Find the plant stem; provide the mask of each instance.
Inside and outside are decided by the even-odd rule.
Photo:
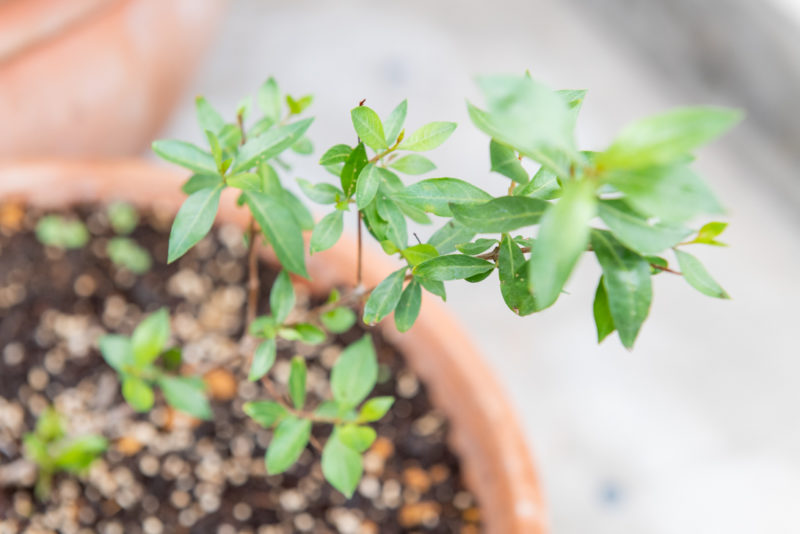
[[[248,239],[248,296],[245,329],[245,336],[248,326],[256,317],[258,301],[258,294],[260,286],[260,281],[258,276],[257,239],[255,228],[255,219],[251,216],[247,233]]]
[[[358,220],[357,243],[357,269],[356,286],[360,287],[362,283],[362,214],[360,210],[358,212]]]

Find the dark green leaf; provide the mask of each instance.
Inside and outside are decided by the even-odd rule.
[[[333,246],[339,239],[343,230],[343,216],[344,212],[337,210],[330,213],[317,223],[312,234],[310,244],[310,253],[313,254],[317,252],[325,250]]]
[[[493,199],[485,203],[462,205],[451,203],[450,208],[456,220],[462,224],[480,233],[503,233],[536,224],[544,213],[550,206],[548,202],[535,198],[507,196]]]
[[[252,168],[262,161],[268,161],[296,143],[308,129],[313,121],[313,117],[268,130],[259,136],[249,139],[239,150],[231,170],[234,173],[244,171]]]
[[[269,401],[254,401],[243,404],[243,411],[250,417],[260,425],[266,428],[271,427],[289,414],[286,408],[277,402]]]
[[[289,394],[295,408],[301,411],[305,405],[306,393],[306,378],[307,372],[305,360],[302,356],[295,356],[291,361],[291,369],[288,384]]]
[[[609,306],[608,297],[605,287],[603,278],[601,275],[597,288],[593,305],[593,312],[597,333],[598,343],[602,342],[607,336],[616,330]]]
[[[377,359],[371,338],[368,334],[351,344],[342,352],[332,370],[331,375],[331,388],[334,399],[344,411],[356,406],[364,400],[373,388],[377,380],[378,372]]]
[[[170,334],[170,324],[169,315],[166,308],[162,308],[148,316],[135,328],[131,340],[131,347],[133,354],[133,362],[136,367],[142,368],[150,364],[157,358],[164,348]]]
[[[411,175],[417,175],[427,173],[437,168],[429,159],[417,154],[408,154],[397,159],[391,162],[389,166],[400,172]]]
[[[593,230],[591,238],[592,247],[603,270],[603,284],[607,293],[608,307],[621,341],[626,348],[632,348],[639,331],[648,314],[652,298],[651,276],[649,264],[646,260],[617,241],[608,231]]]
[[[688,283],[703,294],[716,298],[729,299],[730,297],[727,293],[711,276],[699,260],[691,254],[676,249],[675,254],[684,277]]]
[[[205,393],[205,385],[202,379],[195,377],[174,377],[163,375],[158,379],[158,383],[162,390],[166,400],[170,405],[176,409],[199,419],[210,420],[213,416],[210,405]]]
[[[407,244],[407,230],[406,221],[404,215],[395,202],[385,196],[381,195],[377,200],[377,207],[378,213],[387,223],[386,235],[393,244],[400,250],[406,248]]]
[[[421,288],[417,280],[412,279],[403,291],[395,310],[394,318],[397,329],[401,332],[406,332],[411,328],[416,320],[420,310],[421,304]]]
[[[424,289],[430,293],[440,297],[444,301],[446,301],[446,293],[443,281],[426,279],[422,278],[414,277],[420,284]]]
[[[375,324],[381,320],[395,309],[400,299],[403,288],[403,284],[407,268],[404,267],[391,274],[375,287],[370,294],[364,308],[363,317],[364,324]]]
[[[356,191],[356,204],[358,209],[363,209],[374,199],[381,182],[381,176],[377,168],[374,163],[368,163],[362,170],[357,178]]]
[[[312,421],[304,419],[299,419],[294,416],[287,416],[281,420],[276,429],[266,454],[266,467],[269,475],[274,475],[282,473],[292,466],[300,456],[308,443],[311,433]]]
[[[140,378],[132,376],[126,376],[123,381],[122,386],[122,394],[128,404],[137,412],[147,412],[152,408],[154,401],[154,393],[151,387]]]
[[[272,246],[282,266],[292,272],[307,277],[304,254],[304,244],[302,230],[294,216],[284,204],[282,197],[246,191],[243,196],[253,216],[267,239]]]
[[[595,216],[596,202],[592,183],[586,182],[570,182],[565,186],[563,196],[556,204],[552,205],[542,217],[538,237],[532,246],[530,265],[530,284],[538,309],[543,309],[551,305],[556,301],[582,253],[586,250],[589,239],[589,222]]]
[[[391,408],[395,399],[389,396],[370,398],[362,406],[358,416],[358,421],[367,423],[380,420]]]
[[[352,497],[362,475],[363,471],[360,453],[342,443],[338,436],[337,429],[334,429],[323,450],[321,464],[324,477],[330,484],[348,498]]]
[[[164,160],[177,164],[183,167],[202,174],[217,174],[217,165],[212,155],[193,144],[182,141],[174,140],[157,140],[152,145],[153,151]]]
[[[413,271],[414,275],[426,279],[443,281],[450,280],[463,279],[490,271],[494,268],[494,264],[485,260],[471,256],[456,254],[454,255],[439,256],[425,261],[415,267]]]
[[[490,142],[490,149],[491,171],[496,172],[511,179],[511,180],[520,184],[525,184],[530,180],[527,172],[522,165],[514,149],[493,139]]]
[[[212,226],[217,213],[222,185],[215,186],[217,187],[201,189],[190,195],[180,208],[173,223],[169,239],[168,258],[168,263],[171,263],[182,256],[208,233]]]
[[[536,311],[534,298],[530,291],[528,281],[528,267],[523,253],[518,246],[508,234],[504,234],[500,243],[497,262],[501,293],[506,304],[511,310],[522,316],[527,315]]]
[[[268,338],[263,341],[256,347],[248,376],[248,380],[255,381],[260,379],[267,374],[274,364],[276,357],[276,343],[274,338]]]
[[[386,140],[388,144],[393,144],[397,138],[405,121],[407,113],[407,100],[403,100],[390,114],[383,123],[384,125]]]
[[[415,183],[392,195],[392,198],[399,200],[423,210],[441,216],[447,217],[452,216],[449,204],[464,204],[484,202],[491,200],[491,195],[471,184],[462,180],[454,178],[434,178]]]
[[[356,190],[357,178],[368,162],[365,148],[363,143],[359,143],[352,151],[349,155],[342,169],[340,178],[342,188],[346,198],[352,197]]]
[[[367,106],[359,106],[351,109],[351,117],[354,128],[361,141],[368,146],[377,152],[378,151],[388,148],[386,141],[382,123],[377,113]]]
[[[622,243],[641,254],[656,254],[673,246],[692,233],[689,229],[677,224],[651,222],[631,209],[624,200],[601,200],[598,206],[598,214],[608,227]]]

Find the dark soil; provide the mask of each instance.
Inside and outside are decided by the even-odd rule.
[[[371,331],[381,363],[381,380],[374,394],[397,396],[393,409],[375,427],[379,437],[364,457],[365,475],[355,495],[349,501],[323,481],[316,448],[309,446],[296,465],[282,475],[266,476],[263,456],[272,434],[245,416],[240,407],[248,400],[271,398],[263,384],[246,381],[247,365],[237,354],[245,302],[245,250],[240,230],[221,226],[176,264],[165,265],[170,215],[148,212],[130,237],[151,252],[155,265],[141,277],[113,265],[105,254],[105,243],[113,236],[103,208],[82,206],[62,215],[84,219],[91,233],[91,242],[81,249],[67,251],[41,246],[32,230],[42,212],[7,203],[0,206],[0,468],[22,459],[21,436],[33,429],[38,414],[51,403],[68,418],[71,434],[103,433],[112,445],[84,476],[57,475],[49,501],[37,502],[28,481],[12,485],[0,480],[0,533],[39,532],[126,534],[156,534],[165,533],[274,534],[295,532],[364,534],[406,532],[479,533],[479,510],[460,480],[459,463],[446,444],[447,420],[431,405],[424,388],[390,344]],[[213,398],[214,421],[200,422],[170,409],[159,396],[151,413],[135,414],[123,402],[115,373],[104,363],[96,347],[97,338],[108,331],[129,334],[143,315],[166,305],[172,316],[173,342],[184,347],[184,371],[204,374]],[[284,393],[290,357],[299,353],[308,359],[309,402],[318,403],[329,398],[328,371],[344,346],[363,335],[365,328],[359,325],[316,346],[285,342],[279,345],[279,359],[269,376]],[[299,286],[297,313],[314,304]],[[323,444],[330,429],[316,424],[315,439]],[[262,266],[263,287],[267,287],[276,274]]]

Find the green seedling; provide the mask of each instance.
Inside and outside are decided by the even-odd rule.
[[[36,229],[36,236],[41,243],[48,246],[64,249],[79,249],[86,245],[89,239],[89,233],[86,227],[82,222],[65,218],[59,215],[48,215],[41,218],[37,224]]]
[[[110,258],[113,263],[130,271],[135,274],[143,274],[147,272],[152,265],[152,260],[148,251],[129,238],[125,237],[116,237],[109,240],[107,247],[107,252]]]

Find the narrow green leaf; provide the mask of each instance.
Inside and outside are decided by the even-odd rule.
[[[378,214],[386,221],[388,226],[386,234],[390,241],[400,250],[406,248],[408,236],[407,227],[405,217],[398,205],[386,196],[380,195],[377,200],[377,206]]]
[[[214,134],[218,134],[224,126],[225,122],[221,116],[209,103],[203,96],[197,96],[195,102],[196,116],[201,129],[205,131],[210,131]]]
[[[266,454],[266,467],[269,475],[279,474],[290,468],[298,459],[307,445],[310,437],[312,424],[311,420],[301,419],[291,415],[283,418],[277,427]]]
[[[655,254],[670,248],[692,233],[691,230],[678,224],[661,223],[649,221],[634,211],[622,200],[615,199],[613,200],[601,200],[598,206],[598,213],[600,217],[619,240],[630,248],[644,255]]]
[[[439,146],[446,141],[457,127],[456,123],[450,122],[432,122],[423,126],[402,141],[398,148],[404,150],[419,152],[429,151]]]
[[[248,376],[248,381],[257,381],[267,374],[274,364],[276,359],[276,342],[274,338],[268,338],[263,341],[256,347]]]
[[[190,195],[180,208],[173,223],[169,238],[168,257],[168,264],[173,262],[182,256],[206,235],[212,227],[218,209],[222,185],[211,188],[202,189]]]
[[[603,278],[601,275],[597,288],[593,305],[593,314],[596,326],[598,343],[602,342],[607,336],[616,330],[609,306],[608,297],[605,287]]]
[[[504,233],[538,223],[543,214],[551,205],[545,201],[535,198],[508,196],[493,199],[485,203],[462,205],[451,203],[450,208],[457,221],[479,233]]]
[[[421,304],[421,288],[418,280],[412,279],[403,291],[395,310],[394,318],[397,329],[401,332],[406,332],[411,328],[416,320],[420,310]]]
[[[649,264],[646,260],[617,241],[609,232],[594,229],[591,236],[592,247],[603,270],[603,284],[607,294],[609,310],[621,341],[626,348],[632,348],[639,331],[648,314],[652,298],[651,276]]]
[[[435,247],[429,244],[418,244],[400,251],[401,255],[405,258],[411,267],[413,267],[424,261],[439,255]]]
[[[243,172],[231,175],[226,178],[226,184],[237,189],[253,191],[262,191],[262,180],[260,176],[254,173],[246,172]]]
[[[288,410],[279,403],[272,401],[254,401],[243,404],[243,411],[250,417],[260,425],[266,428],[270,428],[289,414]]]
[[[256,192],[244,191],[243,197],[256,221],[259,225],[263,233],[273,248],[282,266],[292,272],[307,277],[304,254],[304,242],[301,228],[292,213],[285,205],[281,196],[275,196]]]
[[[432,245],[436,248],[440,255],[448,254],[456,250],[456,245],[468,242],[475,236],[475,231],[466,227],[454,220],[451,220],[446,223],[429,238],[428,243]]]
[[[416,266],[413,271],[414,275],[421,278],[441,281],[462,279],[481,274],[494,268],[494,264],[485,260],[471,256],[457,254],[451,255],[439,256],[425,261]]]
[[[375,197],[378,191],[381,181],[381,176],[378,169],[374,163],[368,163],[361,171],[357,178],[356,191],[356,205],[359,210],[365,208]]]
[[[297,181],[301,189],[308,198],[317,203],[322,204],[334,204],[343,196],[343,192],[338,188],[330,184],[324,183],[313,184],[303,179],[298,178]]]
[[[337,427],[338,438],[343,444],[361,454],[370,448],[377,436],[376,430],[368,426],[362,426],[355,424],[346,424]]]
[[[281,328],[278,333],[283,338],[292,341],[301,341],[308,344],[318,344],[324,341],[326,337],[325,333],[319,328],[309,323],[301,323],[289,327]]]
[[[259,89],[257,97],[257,102],[265,117],[274,123],[280,120],[282,107],[280,91],[276,81],[272,76],[263,83]]]
[[[274,338],[276,336],[278,325],[273,316],[259,316],[251,322],[248,330],[250,334],[255,337],[270,339]]]
[[[536,306],[534,298],[529,289],[528,276],[528,267],[523,253],[511,237],[504,233],[500,243],[497,262],[501,293],[506,304],[510,309],[519,315],[524,316],[536,311]]]
[[[558,178],[549,168],[543,165],[537,171],[529,182],[513,191],[513,196],[521,196],[539,198],[543,200],[550,200],[559,197],[561,192],[561,187],[559,183]]]
[[[355,193],[357,182],[357,178],[368,162],[365,147],[363,143],[359,143],[352,151],[348,157],[342,169],[340,177],[342,189],[346,198],[350,198]]]
[[[326,151],[321,158],[319,162],[322,166],[332,165],[340,163],[345,163],[351,154],[353,149],[349,146],[344,144],[337,144]]]
[[[430,213],[445,217],[453,216],[449,204],[464,204],[484,202],[491,200],[492,196],[472,184],[456,178],[432,178],[415,183],[392,195],[392,198],[399,200]]]
[[[391,162],[389,166],[400,172],[411,175],[418,175],[426,173],[436,169],[436,166],[426,157],[416,154],[408,154]]]
[[[316,225],[311,236],[310,249],[311,254],[325,250],[333,246],[339,239],[343,230],[343,211],[336,210],[323,217]]]
[[[331,376],[331,388],[334,399],[343,410],[353,408],[363,401],[372,390],[377,381],[378,373],[377,359],[371,338],[368,333],[359,340],[349,345],[341,354],[332,369]]]
[[[322,453],[321,464],[324,477],[330,484],[348,498],[352,497],[355,490],[361,478],[363,471],[360,453],[342,443],[338,436],[338,432],[335,428],[325,445]]]
[[[199,419],[209,420],[214,416],[205,392],[205,385],[202,379],[197,377],[174,377],[163,375],[158,379],[158,383],[164,394],[166,401],[174,408]]]
[[[329,332],[337,334],[346,332],[354,325],[357,319],[355,312],[349,308],[340,307],[329,311],[321,315],[320,319],[324,326]]]
[[[419,278],[415,276],[414,278],[418,280],[423,289],[434,295],[438,296],[444,301],[446,301],[446,292],[445,287],[443,282],[438,280],[432,280],[423,278]]]
[[[203,189],[214,188],[223,184],[223,179],[221,175],[217,174],[194,174],[182,185],[181,189],[187,196]]]
[[[281,194],[285,204],[302,230],[313,230],[314,226],[314,218],[310,211],[296,195],[287,189],[282,189]]]
[[[370,398],[362,406],[358,416],[358,421],[365,423],[374,422],[380,420],[391,408],[395,400],[393,397],[387,396]]]
[[[460,252],[467,255],[478,255],[488,250],[492,246],[498,243],[498,239],[479,238],[473,242],[469,242],[456,245],[456,249]]]
[[[101,353],[105,361],[117,372],[121,372],[126,365],[133,365],[134,361],[133,356],[133,351],[130,338],[119,335],[109,334],[101,337],[98,342]]]
[[[684,157],[687,153],[719,136],[741,120],[742,114],[739,110],[708,107],[679,108],[678,109],[637,120],[626,127],[607,150],[598,156],[597,166],[613,169],[636,169],[671,163]]]
[[[295,302],[295,292],[291,280],[287,271],[282,270],[277,277],[270,290],[270,310],[273,316],[278,323],[283,323],[286,319],[294,306]]]
[[[377,113],[367,106],[359,106],[351,109],[351,117],[354,128],[361,141],[368,146],[377,152],[384,149],[388,148],[386,141],[382,123]]]
[[[298,154],[303,155],[309,155],[313,153],[314,149],[313,145],[310,139],[306,136],[302,136],[302,137],[290,147],[292,151]]]
[[[313,101],[313,95],[305,95],[297,99],[293,98],[292,96],[287,94],[286,97],[286,101],[289,108],[291,114],[299,114],[309,107]]]
[[[570,182],[565,186],[563,197],[548,209],[541,220],[538,237],[532,246],[530,265],[530,284],[538,309],[543,309],[551,305],[556,301],[582,253],[586,250],[589,239],[589,222],[594,217],[596,208],[593,185],[588,182]]]
[[[724,299],[729,299],[730,297],[726,291],[712,278],[706,269],[698,259],[694,256],[681,250],[675,249],[675,254],[684,277],[690,285],[702,293],[712,297]]]
[[[713,245],[718,246],[727,246],[726,244],[715,240],[715,238],[722,234],[727,227],[727,223],[721,222],[710,222],[701,227],[692,243]]]
[[[391,274],[375,287],[369,296],[364,308],[363,317],[363,322],[369,325],[377,323],[394,310],[397,306],[400,299],[403,288],[403,284],[407,268],[404,267]]]
[[[290,147],[300,139],[313,122],[313,117],[268,130],[259,136],[249,139],[239,150],[232,167],[231,172],[235,173],[248,170],[252,168],[262,161],[268,161]]]
[[[54,460],[56,468],[75,473],[80,473],[87,469],[108,447],[108,442],[104,437],[97,435],[86,435],[74,438],[65,443],[61,444]]]
[[[152,145],[153,151],[160,157],[165,160],[179,165],[190,170],[203,174],[217,174],[217,169],[216,162],[211,154],[193,144],[177,140],[157,140]]]
[[[301,411],[305,405],[306,393],[306,378],[307,372],[305,360],[302,356],[295,356],[291,361],[291,367],[288,385],[289,394],[295,408]]]
[[[393,144],[401,131],[407,115],[407,100],[403,100],[390,114],[383,122],[387,144]]]
[[[511,179],[511,180],[520,184],[526,184],[529,180],[529,175],[520,162],[514,149],[493,139],[490,142],[490,151],[491,171],[496,172]]]
[[[154,393],[152,389],[146,382],[139,378],[130,375],[123,378],[122,389],[122,394],[128,404],[137,412],[147,412],[152,408],[154,401]]]
[[[153,362],[163,350],[170,334],[169,314],[166,308],[162,308],[151,314],[141,321],[134,331],[131,340],[131,347],[133,354],[133,363],[138,368],[142,368]]]

